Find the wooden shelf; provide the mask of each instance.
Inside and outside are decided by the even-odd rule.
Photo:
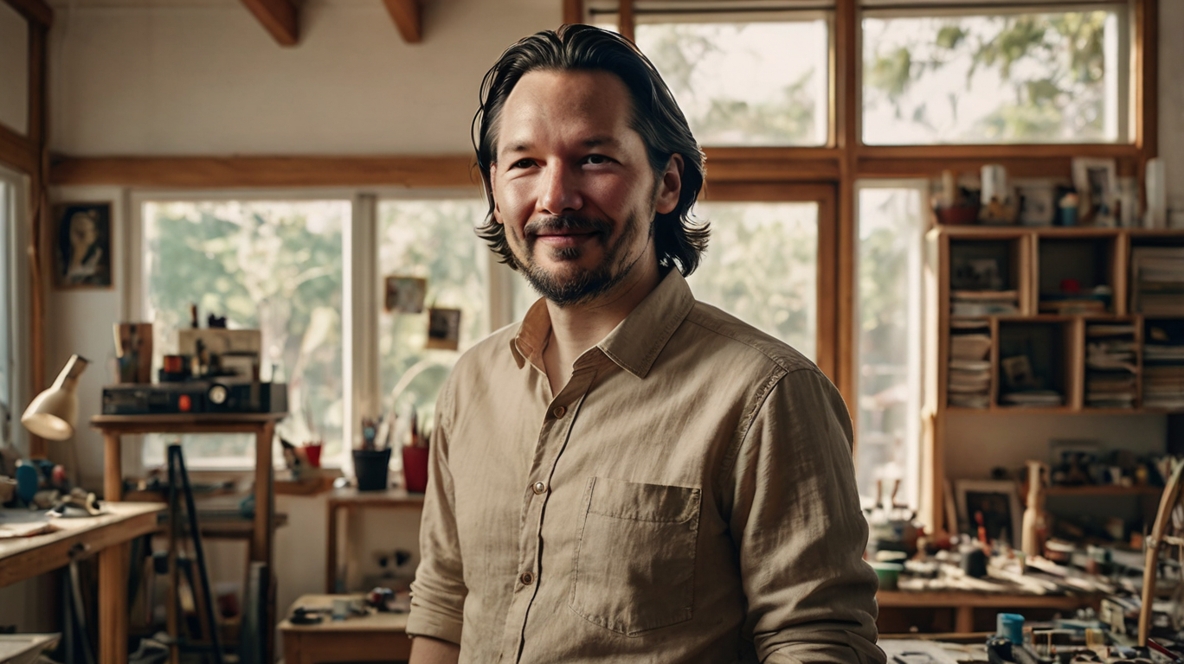
[[[1164,487],[1149,486],[1145,485],[1135,486],[1094,485],[1062,486],[1054,485],[1043,488],[1045,496],[1116,496],[1139,495],[1159,495]]]

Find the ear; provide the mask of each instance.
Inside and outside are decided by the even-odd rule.
[[[677,206],[681,191],[682,177],[684,166],[683,157],[675,152],[670,158],[657,184],[654,206],[657,213],[664,214],[672,212]]]

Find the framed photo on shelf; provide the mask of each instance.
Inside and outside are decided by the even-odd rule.
[[[53,211],[54,227],[54,267],[53,284],[60,289],[103,289],[112,287],[112,259],[111,218],[112,204],[108,202],[95,203],[70,203],[55,206]]]
[[[1004,539],[1013,546],[1017,545],[1022,519],[1022,515],[1017,487],[1014,482],[1006,480],[955,480],[955,490],[959,520],[962,525],[962,532],[975,535],[979,526],[980,515],[989,542]]]
[[[1056,209],[1054,189],[1053,184],[1032,185],[1017,185],[1017,190],[1019,202],[1019,210],[1018,214],[1020,223],[1027,226],[1052,226]]]
[[[1079,216],[1083,222],[1091,222],[1095,225],[1109,227],[1115,225],[1117,221],[1116,210],[1118,198],[1116,163],[1115,159],[1091,158],[1074,158],[1072,162],[1073,183],[1079,198]]]

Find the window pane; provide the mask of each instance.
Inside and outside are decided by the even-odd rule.
[[[786,342],[811,359],[815,358],[817,321],[817,249],[818,204],[810,202],[773,203],[720,203],[698,203],[695,216],[711,222],[711,236],[708,249],[699,268],[688,280],[697,299],[718,307]]]
[[[869,504],[875,500],[877,480],[883,482],[884,500],[890,493],[895,479],[901,479],[900,499],[916,505],[920,464],[921,351],[922,241],[924,222],[921,193],[918,189],[890,188],[860,188],[858,199],[858,285],[856,321],[858,334],[857,359],[858,420],[857,481],[862,498]]]
[[[412,403],[421,411],[421,422],[429,421],[437,393],[449,370],[459,355],[458,351],[426,349],[428,323],[427,306],[461,309],[459,350],[463,351],[489,333],[488,249],[473,230],[484,220],[487,209],[485,200],[431,200],[384,200],[379,203],[379,269],[381,275],[415,276],[427,279],[424,313],[385,312],[380,317],[379,341],[381,381],[385,407],[390,407],[391,391],[398,387],[401,393],[399,404]]]
[[[1120,52],[1119,15],[1111,10],[927,17],[867,17],[863,19],[863,138],[869,144],[1011,143],[1110,142],[1125,140],[1125,55]]]
[[[177,349],[176,330],[190,325],[189,303],[196,303],[203,321],[208,312],[226,316],[229,328],[262,330],[262,379],[271,379],[273,368],[289,386],[289,417],[280,424],[281,435],[294,442],[324,439],[326,458],[341,452],[344,393],[342,352],[343,230],[351,219],[350,201],[255,201],[189,202],[151,202],[144,205],[145,287],[145,317],[154,321],[154,354],[157,367],[161,355]],[[186,455],[198,465],[253,465],[254,437],[239,435],[185,437]],[[163,463],[163,447],[159,441],[144,443],[144,463]]]
[[[827,141],[828,93],[828,26],[826,20],[798,21],[642,23],[636,26],[636,44],[654,63],[674,95],[701,145],[769,146],[780,145],[823,145]]]

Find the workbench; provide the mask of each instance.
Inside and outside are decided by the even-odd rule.
[[[98,600],[100,664],[123,664],[127,663],[128,609],[127,603],[128,541],[157,530],[159,515],[166,505],[158,503],[103,503],[103,515],[91,517],[57,518],[51,521],[58,530],[51,533],[20,538],[0,539],[0,588],[66,566],[72,561],[97,553],[99,560]]]
[[[408,613],[371,613],[365,616],[355,616],[338,622],[327,618],[318,624],[307,625],[293,624],[289,618],[280,623],[279,628],[282,634],[285,664],[318,664],[343,661],[356,662],[386,662],[406,660],[410,658],[411,640],[406,634]],[[329,609],[337,598],[360,598],[362,595],[307,595],[299,597],[292,608],[301,607],[308,609]]]

